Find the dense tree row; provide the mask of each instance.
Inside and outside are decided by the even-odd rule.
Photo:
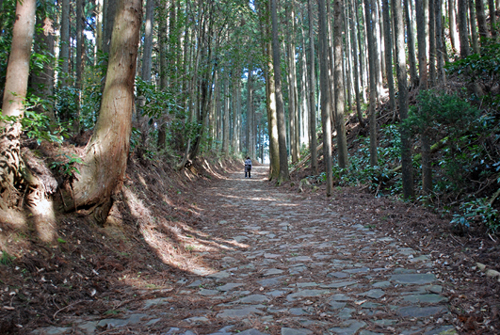
[[[289,163],[296,164],[307,154],[313,174],[318,174],[318,161],[322,156],[328,196],[332,193],[334,164],[341,169],[350,168],[345,122],[356,115],[360,127],[368,126],[370,166],[381,165],[378,153],[380,107],[387,103],[395,119],[404,123],[408,116],[409,90],[446,89],[445,63],[484,54],[488,47],[496,44],[498,0],[418,0],[414,1],[384,0],[255,0],[251,1],[147,0],[39,1],[35,10],[35,1],[0,1],[2,11],[0,48],[4,51],[0,60],[0,78],[3,95],[0,147],[0,191],[6,207],[19,204],[22,193],[38,191],[43,184],[28,175],[21,148],[22,137],[63,142],[63,135],[73,136],[91,131],[92,135],[84,153],[70,161],[56,162],[55,167],[78,162],[80,175],[71,177],[61,193],[66,209],[91,208],[107,213],[113,192],[123,178],[128,154],[132,151],[142,160],[165,158],[175,163],[179,169],[201,154],[241,155],[270,160],[270,178],[281,182],[289,179]],[[400,157],[404,198],[412,198],[415,192],[411,129],[403,127],[400,133],[402,146]],[[424,193],[432,190],[431,149],[433,138],[430,132],[424,130],[420,135]],[[487,94],[482,86],[474,82],[471,87],[477,98]]]

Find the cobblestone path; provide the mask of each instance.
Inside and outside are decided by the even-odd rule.
[[[75,321],[71,329],[73,333],[95,334],[104,333],[207,334],[280,334],[285,335],[320,334],[457,334],[452,324],[446,297],[441,294],[447,283],[435,274],[430,256],[423,254],[374,229],[373,222],[358,222],[349,208],[341,207],[332,199],[319,201],[308,199],[302,194],[287,192],[266,182],[267,167],[255,167],[253,179],[245,179],[242,174],[233,174],[227,180],[215,182],[195,197],[199,207],[221,218],[216,224],[198,229],[220,240],[221,255],[216,272],[209,268],[198,269],[195,274],[178,279],[175,296],[146,300],[140,309],[130,311],[126,318]],[[38,334],[63,334],[70,330],[66,327],[51,327],[37,330]],[[179,305],[180,300],[191,303]]]

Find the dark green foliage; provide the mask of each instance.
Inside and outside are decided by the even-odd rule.
[[[494,232],[497,232],[500,227],[500,214],[498,210],[492,207],[490,203],[488,203],[488,199],[483,198],[481,199],[477,199],[462,203],[460,206],[459,213],[454,214],[451,223],[455,224],[455,227],[461,230],[466,230],[474,223],[479,223],[484,225]]]

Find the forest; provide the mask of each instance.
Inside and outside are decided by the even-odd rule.
[[[211,179],[207,171],[240,166],[246,156],[257,165],[269,166],[265,177],[273,186],[320,194],[322,198],[335,199],[338,190],[354,188],[377,198],[394,200],[424,209],[449,223],[452,236],[485,240],[498,250],[500,219],[500,59],[499,0],[184,0],[22,0],[1,0],[0,5],[0,96],[0,241],[2,272],[31,253],[11,241],[15,235],[39,246],[66,243],[58,227],[69,218],[83,218],[89,227],[104,227],[122,203],[126,186],[137,177],[145,187],[165,178]],[[141,175],[153,171],[158,179],[142,183]],[[182,193],[171,185],[166,194]],[[0,329],[11,329],[10,319]]]

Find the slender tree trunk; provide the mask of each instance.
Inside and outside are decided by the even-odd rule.
[[[434,8],[435,4],[435,0],[428,0],[429,24],[429,49],[430,47],[429,54],[429,82],[431,87],[435,87],[437,79],[436,64],[436,39],[435,10]]]
[[[239,69],[233,72],[233,92],[232,96],[233,112],[233,132],[232,145],[233,153],[238,154],[239,152],[239,134],[240,112],[238,104],[239,87],[240,77],[240,71]]]
[[[449,25],[450,33],[450,38],[452,46],[455,54],[461,50],[459,34],[458,35],[457,20],[457,0],[447,0],[448,2]]]
[[[334,58],[335,98],[335,108],[334,113],[337,136],[338,164],[340,168],[347,168],[348,162],[347,141],[344,117],[345,109],[344,83],[343,68],[342,31],[343,20],[342,22],[342,17],[344,1],[342,0],[335,0],[334,5]]]
[[[36,0],[17,1],[16,8],[16,19],[14,23],[11,47],[8,61],[2,108],[2,116],[7,117],[12,117],[16,119],[12,122],[0,121],[0,208],[5,209],[16,205],[20,195],[15,185],[23,180],[22,173],[24,163],[21,156],[20,138],[22,130],[21,120],[25,112],[24,101],[27,91],[29,72],[29,63],[34,35]]]
[[[460,42],[460,55],[462,59],[470,55],[470,51],[468,34],[467,17],[468,8],[467,7],[467,0],[458,0],[458,22]]]
[[[266,100],[268,119],[269,147],[270,157],[270,163],[269,180],[274,180],[279,178],[280,159],[279,150],[279,141],[276,104],[276,100],[274,76],[274,69],[272,61],[272,45],[270,41],[265,44],[267,44],[267,52],[266,56],[267,62],[267,73],[266,82],[267,98]],[[266,36],[270,36],[269,30],[267,32]],[[269,24],[267,24],[268,28]]]
[[[314,33],[314,24],[312,12],[312,0],[308,0],[308,8],[309,30],[309,51],[310,55],[309,60],[309,138],[311,158],[311,168],[314,174],[318,174],[317,148],[316,125],[316,102],[315,95],[316,91],[315,64],[315,56]]]
[[[277,0],[271,0],[271,15],[272,27],[273,59],[275,79],[276,101],[277,113],[279,150],[280,164],[279,183],[289,180],[288,164],[286,138],[286,127],[285,120],[281,78],[281,63],[278,34],[277,6],[276,4]]]
[[[410,72],[411,87],[417,87],[419,82],[416,63],[416,58],[414,30],[413,21],[410,14],[411,7],[411,3],[408,1],[404,1],[404,7],[406,26],[406,30],[408,49],[408,58],[409,62]]]
[[[59,74],[59,82],[62,88],[68,86],[69,66],[69,56],[70,34],[70,0],[62,0],[61,24],[60,49],[59,60],[63,62],[61,62],[61,70]]]
[[[390,21],[391,23],[389,8],[389,0],[383,0],[383,7],[384,29],[384,39],[386,48],[385,53],[386,74],[389,91],[390,103],[391,112],[395,113],[395,100],[394,81],[392,69],[392,40],[390,27],[391,27]]]
[[[139,38],[139,33],[142,20],[142,0],[119,0],[111,44],[109,64],[99,117],[92,137],[86,148],[84,163],[80,168],[80,174],[77,180],[72,185],[72,197],[67,194],[65,202],[69,210],[81,207],[93,208],[94,218],[99,222],[103,222],[107,216],[112,204],[112,196],[123,180],[125,173],[129,151],[131,128],[131,119],[134,97],[134,78],[136,71],[136,61]]]
[[[352,0],[348,0],[349,2],[349,13],[348,18],[349,16],[350,29],[352,33],[351,35],[353,50],[352,49],[353,54],[353,58],[354,64],[353,63],[354,75],[354,85],[356,101],[356,108],[357,112],[358,120],[360,124],[364,129],[365,123],[362,115],[361,106],[360,88],[359,85],[360,81],[357,79],[362,76],[359,75],[358,56],[358,52],[356,40],[354,21],[352,11]]]
[[[328,46],[328,30],[325,1],[323,0],[318,0],[319,16],[319,30],[320,46],[319,51],[321,92],[321,113],[323,133],[323,147],[325,171],[327,177],[326,192],[326,196],[331,196],[333,191],[332,162],[332,141],[331,118],[331,100],[329,97],[329,91],[330,87],[328,71],[329,67]]]
[[[476,21],[474,18],[476,17],[476,13],[474,5],[474,0],[469,0],[469,13],[470,13],[468,22],[470,23],[470,28],[471,38],[473,53],[475,53],[479,54],[480,50],[479,49],[479,43],[478,39]]]
[[[399,108],[401,121],[404,121],[408,116],[408,96],[407,79],[404,29],[402,8],[400,0],[393,0],[394,24],[396,39],[397,68]],[[411,140],[407,130],[402,129],[401,135],[402,147],[402,165],[403,195],[405,199],[409,199],[414,196],[413,179],[413,171],[411,153]]]
[[[167,60],[169,44],[166,36],[160,32],[167,31],[167,0],[160,0],[158,8],[159,20],[158,24],[159,26],[157,38],[159,44],[160,54],[160,89],[164,92],[168,87],[168,81],[170,73]],[[163,150],[166,146],[166,121],[163,115],[158,121],[158,133],[157,144],[158,150]],[[137,114],[136,116],[135,123],[137,120]],[[170,29],[172,28],[170,24]]]
[[[254,145],[255,141],[254,136],[254,120],[253,97],[253,69],[249,68],[248,74],[247,87],[247,154],[251,159],[255,159],[255,149]]]
[[[437,67],[437,79],[439,83],[445,85],[446,79],[444,68],[445,61],[446,51],[443,34],[442,11],[442,0],[435,0],[435,8],[436,30],[436,45]]]
[[[376,83],[377,91],[376,93],[377,101],[379,100],[383,89],[382,75],[383,71],[383,65],[382,49],[383,37],[381,34],[379,12],[378,8],[379,4],[379,0],[371,0],[372,27],[372,30],[374,43],[373,47],[374,47],[375,62],[376,74]]]
[[[230,94],[229,85],[229,77],[228,73],[224,73],[224,94],[223,98],[224,102],[224,106],[223,129],[223,146],[222,151],[227,158],[229,156],[230,128],[230,101],[229,92]]]
[[[287,39],[288,72],[288,84],[289,97],[288,101],[289,109],[290,137],[290,144],[292,160],[293,165],[299,161],[299,144],[297,135],[299,130],[298,115],[298,96],[296,72],[295,59],[295,14],[293,3],[293,0],[286,6],[287,18],[287,24],[288,24],[286,37]]]
[[[427,53],[426,49],[427,43],[426,44],[425,21],[425,9],[423,1],[418,1],[416,9],[417,21],[417,32],[418,48],[419,70],[420,78],[419,85],[420,89],[427,89],[427,84],[428,80],[427,75]]]
[[[369,104],[370,112],[370,162],[371,166],[378,166],[377,149],[377,141],[376,106],[376,71],[377,73],[375,50],[374,45],[373,26],[370,0],[364,0],[365,4],[365,23],[368,33],[367,35],[368,43],[370,78],[370,100]]]
[[[366,59],[366,55],[367,51],[365,47],[367,45],[366,28],[366,24],[367,23],[363,24],[363,29],[360,28],[360,25],[363,20],[364,7],[364,3],[365,2],[361,1],[362,13],[360,17],[359,13],[359,9],[356,2],[359,0],[353,0],[353,5],[357,23],[356,27],[357,31],[357,38],[359,49],[359,63],[360,75],[359,77],[362,94],[363,102],[366,102],[366,91],[365,89],[367,81],[365,80],[367,72],[368,72],[366,68],[368,65]],[[362,30],[364,34],[365,38],[362,38]]]
[[[497,36],[496,27],[497,21],[496,14],[496,10],[495,1],[493,0],[488,0],[489,13],[490,17],[490,23],[491,35],[494,41],[495,40],[496,42]]]

